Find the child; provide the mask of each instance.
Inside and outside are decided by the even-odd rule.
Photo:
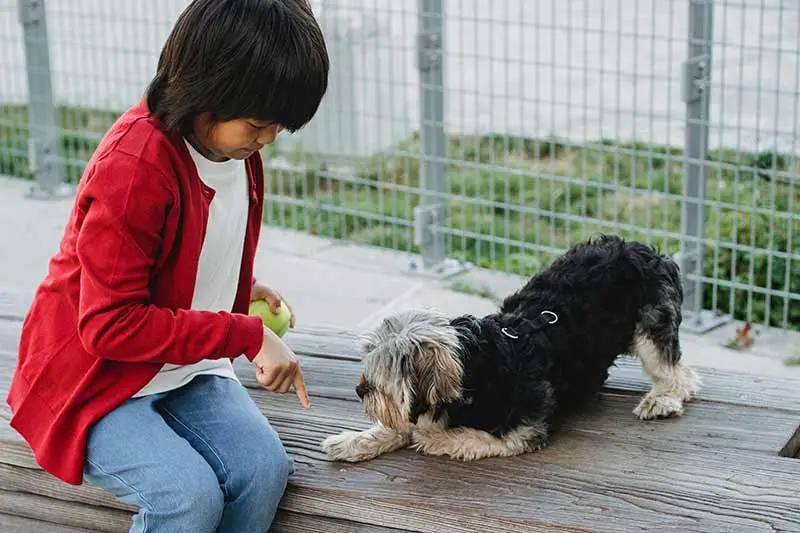
[[[132,532],[267,532],[294,466],[278,437],[235,376],[231,361],[242,354],[255,364],[257,381],[268,390],[285,393],[293,386],[304,408],[310,406],[301,370],[292,351],[256,317],[246,316],[250,299],[267,298],[275,312],[281,296],[254,281],[252,270],[262,216],[264,184],[260,150],[283,129],[295,131],[312,119],[327,88],[328,58],[323,36],[305,0],[194,0],[180,16],[162,51],[157,71],[144,99],[121,116],[106,135],[85,170],[61,245],[26,317],[21,336],[18,364],[8,397],[13,413],[11,424],[27,440],[44,470],[75,486],[84,481],[138,507]]]

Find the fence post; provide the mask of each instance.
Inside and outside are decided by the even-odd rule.
[[[686,121],[681,229],[682,241],[679,256],[684,288],[684,328],[696,332],[706,332],[728,320],[703,309],[703,276],[705,209],[709,128],[710,82],[712,58],[713,18],[714,0],[690,0],[688,19],[688,56],[682,67],[682,99],[686,105]]]
[[[19,17],[24,33],[24,43],[28,88],[29,139],[28,144],[30,169],[36,180],[28,195],[35,198],[53,198],[71,194],[72,188],[63,183],[63,170],[59,162],[59,136],[53,99],[49,51],[45,0],[18,0]]]
[[[446,164],[447,150],[447,140],[444,129],[443,39],[444,27],[443,0],[418,0],[418,48],[417,64],[420,75],[420,180],[421,193],[420,204],[414,211],[414,241],[421,249],[422,268],[413,263],[410,268],[420,274],[436,277],[446,277],[461,270],[461,266],[456,262],[447,258],[446,234],[438,230],[447,222],[447,204],[448,184]]]

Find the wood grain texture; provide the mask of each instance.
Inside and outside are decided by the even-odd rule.
[[[16,516],[0,514],[0,532],[7,533],[95,533],[98,531],[81,528],[76,528],[63,525]]]
[[[702,367],[697,369],[703,382],[698,398],[708,401],[792,411],[800,413],[800,387],[797,379],[754,376],[747,374]],[[346,330],[334,327],[314,326],[298,328],[289,332],[286,337],[287,342],[297,354],[329,359],[360,361],[358,349],[358,338],[361,332]],[[20,323],[26,312],[33,296],[27,292],[10,289],[0,289],[0,317],[12,317],[13,321],[0,319],[0,353],[7,351],[14,359],[19,336]],[[642,393],[648,390],[649,382],[636,359],[623,357],[619,359],[606,385],[606,389]],[[6,368],[1,367],[3,382],[10,378]],[[7,387],[7,383],[0,383],[0,388]],[[327,391],[321,383],[323,395]]]
[[[291,494],[307,496],[309,490],[320,500],[316,506],[302,498],[304,507],[327,513],[344,504],[338,494],[347,494],[347,505],[367,505],[377,514],[382,505],[402,507],[402,511],[390,511],[408,519],[394,525],[426,531],[424,524],[431,505],[439,511],[448,526],[456,527],[458,514],[477,514],[523,525],[522,531],[541,526],[536,518],[556,516],[555,523],[596,531],[608,531],[603,524],[616,524],[617,531],[657,531],[671,520],[675,531],[766,531],[769,523],[784,531],[800,530],[800,511],[793,509],[794,493],[800,489],[800,464],[796,460],[735,450],[690,448],[680,439],[624,440],[586,432],[566,435],[541,452],[511,459],[493,459],[467,464],[436,458],[421,457],[407,450],[358,465],[327,463],[318,452],[319,429],[311,418],[301,420],[291,417],[272,421],[299,464]],[[325,488],[335,486],[327,506],[324,501]],[[601,509],[603,519],[588,518]],[[536,501],[535,512],[528,505]]]
[[[368,513],[374,521],[393,516],[392,526],[435,532],[441,527],[458,528],[470,523],[500,531],[552,531],[600,531],[753,532],[800,531],[800,513],[796,504],[798,467],[794,459],[746,456],[729,452],[686,455],[674,448],[657,450],[625,444],[599,450],[595,440],[585,437],[573,440],[571,447],[504,461],[492,460],[466,465],[444,460],[421,461],[402,451],[397,458],[378,458],[368,465],[304,465],[299,468],[286,506],[291,509],[293,500],[308,513]],[[326,476],[337,491],[326,490],[320,482]]]
[[[698,366],[697,370],[703,383],[697,398],[707,401],[785,410],[800,413],[800,388],[798,379],[761,376]],[[360,355],[358,351],[358,333],[325,327],[303,327],[289,332],[286,336],[287,343],[298,354],[334,360],[360,361]],[[620,357],[611,372],[605,388],[609,390],[624,391],[635,393],[645,393],[650,388],[650,381],[643,371],[637,359],[629,357]]]
[[[70,527],[108,533],[120,533],[127,532],[130,527],[130,514],[120,510],[97,506],[91,506],[79,503],[50,498],[34,494],[4,490],[0,490],[0,513],[47,522],[60,524]]]
[[[301,513],[297,513],[280,510],[277,515],[270,531],[272,533],[390,533],[413,533],[409,530],[405,530],[388,527],[380,527],[368,524]]]
[[[22,468],[4,464],[0,464],[0,489],[5,490],[35,494],[52,499],[68,501],[96,507],[105,507],[129,513],[134,513],[136,507],[120,502],[104,491],[87,485],[81,486],[75,486],[67,484],[39,469]]]
[[[759,455],[778,456],[796,431],[800,421],[790,414],[749,408],[730,409],[717,404],[697,402],[689,406],[683,418],[645,422],[641,421],[631,413],[637,402],[637,397],[619,394],[604,393],[582,413],[568,420],[551,445],[568,446],[573,435],[587,435],[608,446],[624,442],[658,447],[666,442],[674,442],[688,453],[725,449],[744,451]],[[293,396],[277,395],[261,390],[254,389],[249,392],[272,424],[310,424],[318,429],[320,439],[344,429],[363,429],[371,425],[358,403],[328,398],[313,398],[311,410],[304,410]]]
[[[687,404],[685,417],[679,419],[645,422],[641,421],[631,413],[640,399],[639,393],[608,390],[598,396],[597,400],[567,424],[565,431],[576,431],[590,434],[603,433],[603,438],[637,440],[679,440],[689,446],[711,449],[724,447],[755,451],[775,455],[784,449],[800,423],[800,417],[794,413],[750,407],[733,408],[723,403],[698,401]],[[302,408],[294,394],[277,395],[261,389],[255,380],[253,370],[249,363],[236,365],[237,374],[270,419],[275,416],[285,419],[335,421],[334,425],[354,429],[364,427],[369,424],[357,399],[354,388],[360,374],[360,367],[356,362],[303,357],[302,361],[308,389],[312,397],[312,409],[308,411]],[[345,400],[345,402],[326,402],[327,399]]]
[[[16,466],[23,468],[36,469],[40,468],[30,448],[20,436],[10,428],[6,427],[7,436],[0,438],[0,464]]]
[[[343,420],[346,427],[356,429],[368,426],[356,402],[318,397],[311,412],[294,407],[295,399],[255,390],[250,392],[281,435],[299,465],[287,503],[302,501],[296,508],[327,514],[340,510],[342,518],[367,513],[377,524],[385,514],[404,517],[391,525],[419,531],[436,531],[445,526],[454,531],[476,521],[499,531],[554,531],[554,523],[567,526],[566,531],[770,531],[773,524],[780,530],[800,529],[800,513],[791,510],[792,490],[800,490],[800,462],[777,457],[763,448],[758,456],[753,454],[763,433],[737,419],[741,411],[722,412],[719,405],[699,403],[691,418],[647,424],[653,430],[636,433],[634,424],[623,430],[604,419],[628,414],[632,398],[624,395],[602,395],[596,414],[585,418],[586,427],[569,427],[547,450],[519,458],[490,460],[469,464],[425,457],[404,451],[359,465],[329,464],[319,450],[320,439],[337,427],[331,420]],[[537,510],[508,515],[509,510],[535,500]],[[602,520],[583,518],[599,508],[604,512]],[[738,517],[737,508],[749,506],[747,520]],[[772,511],[757,513],[753,510],[772,506]],[[536,517],[560,517],[552,523]],[[604,524],[615,524],[615,529],[604,529]],[[751,409],[749,417],[764,411]],[[440,517],[431,523],[431,514]]]
[[[360,429],[370,426],[353,391],[361,370],[355,333],[328,328],[291,331],[286,340],[301,357],[313,408],[304,411],[294,394],[275,395],[257,387],[251,365],[242,358],[236,362],[237,374],[281,437],[297,465],[273,531],[414,532],[679,532],[683,533],[800,531],[800,460],[789,458],[800,444],[800,387],[797,381],[754,377],[699,368],[704,384],[698,400],[688,405],[684,418],[641,423],[630,413],[650,384],[636,361],[621,360],[597,401],[571,420],[548,448],[525,456],[465,463],[420,455],[406,449],[362,464],[330,463],[319,449],[322,439],[343,429]],[[6,425],[10,414],[4,401],[0,406],[0,515],[21,520],[42,520],[67,527],[101,531],[126,531],[132,509],[95,489],[69,486],[38,469],[25,443]],[[20,324],[11,298],[0,299],[0,323],[0,393],[5,397],[15,360]]]

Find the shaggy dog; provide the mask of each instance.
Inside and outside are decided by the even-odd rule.
[[[618,355],[637,355],[653,386],[633,412],[644,420],[682,415],[684,403],[697,391],[697,377],[691,368],[681,363],[679,336],[683,293],[677,264],[645,245],[605,234],[573,247],[504,301],[497,312],[480,318],[468,314],[451,319],[431,311],[402,312],[386,318],[363,342],[365,369],[356,390],[366,413],[377,424],[364,431],[346,431],[323,440],[322,449],[334,460],[358,462],[407,446],[429,455],[442,455],[466,461],[495,456],[512,456],[543,448],[562,422],[601,389]]]

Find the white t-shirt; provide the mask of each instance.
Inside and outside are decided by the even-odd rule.
[[[249,204],[249,182],[244,161],[232,159],[224,162],[213,162],[201,155],[190,143],[185,142],[202,181],[216,192],[211,202],[205,238],[199,260],[195,290],[191,308],[215,311],[231,311],[237,293]],[[156,376],[133,397],[138,397],[167,391],[178,388],[199,374],[213,374],[237,379],[230,358],[205,360],[189,365],[165,364]]]

